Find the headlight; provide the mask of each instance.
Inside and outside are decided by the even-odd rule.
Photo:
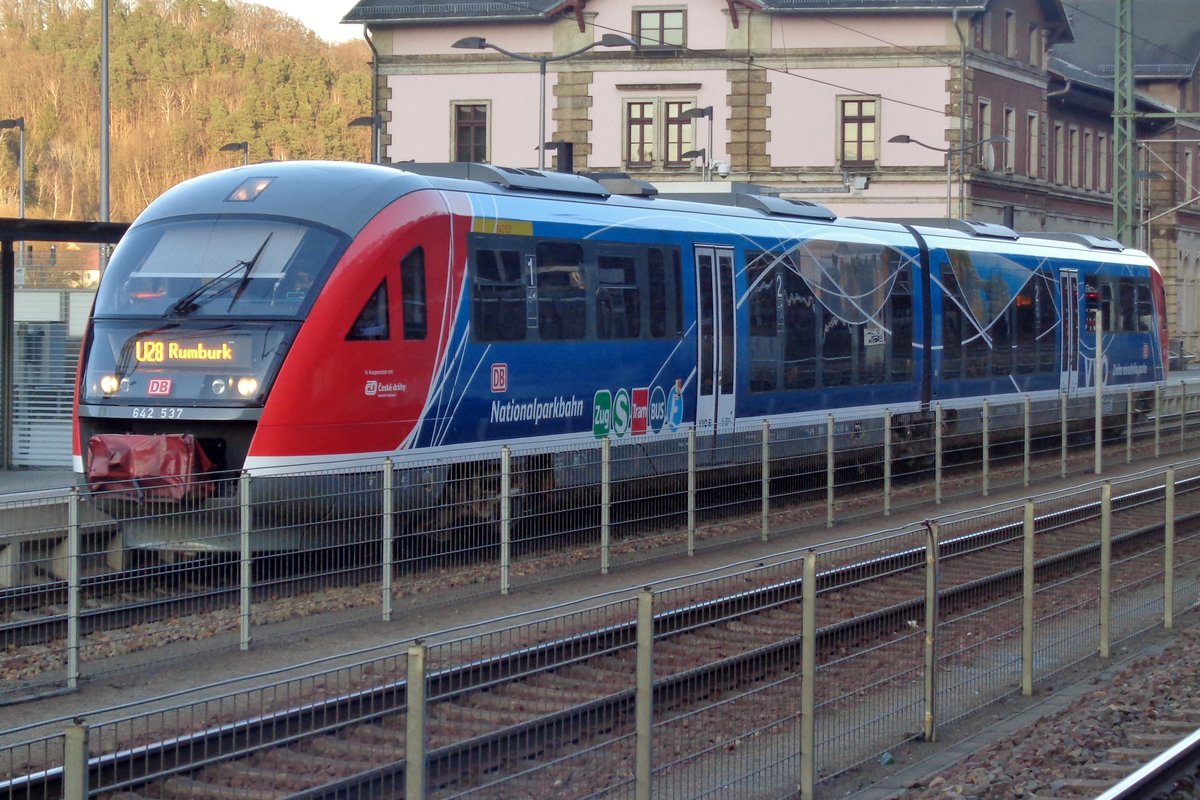
[[[229,386],[229,381],[222,378],[215,378],[211,384],[211,391],[216,395],[223,395]]]
[[[240,395],[244,397],[250,397],[257,393],[259,385],[258,380],[253,377],[243,377],[238,379],[237,384],[237,389]]]
[[[107,374],[100,377],[99,385],[102,392],[106,395],[111,395],[116,393],[120,387],[120,381],[115,375]]]

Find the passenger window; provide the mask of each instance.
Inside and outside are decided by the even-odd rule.
[[[418,247],[401,260],[401,279],[403,299],[403,314],[404,340],[424,340],[427,335],[427,317],[424,256],[423,249]]]
[[[578,340],[584,338],[587,327],[587,289],[585,280],[582,249],[578,244],[559,242],[539,242],[536,249],[537,258],[535,270],[538,305],[538,327],[540,340]]]
[[[1135,308],[1134,285],[1133,280],[1128,278],[1122,278],[1118,280],[1119,326],[1118,330],[1125,332],[1132,332],[1138,330]]]
[[[641,306],[635,259],[631,256],[602,254],[598,256],[597,321],[597,331],[599,339],[630,339],[639,338],[641,331]]]
[[[387,288],[386,278],[379,285],[369,298],[359,314],[346,337],[348,341],[367,341],[388,340],[389,334]]]
[[[647,251],[648,263],[649,293],[649,320],[650,336],[657,339],[682,336],[680,285],[681,268],[679,251],[675,249],[667,251],[657,248],[651,248]]]
[[[521,253],[515,250],[481,249],[475,251],[473,262],[474,272],[472,286],[472,317],[476,340],[487,342],[525,340],[527,331],[526,300]]]
[[[1137,323],[1137,331],[1142,332],[1150,332],[1154,331],[1153,308],[1149,284],[1138,283],[1135,288],[1135,299]]]

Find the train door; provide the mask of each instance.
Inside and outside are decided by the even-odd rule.
[[[1076,390],[1079,386],[1079,340],[1080,334],[1079,311],[1079,284],[1078,271],[1073,269],[1064,269],[1060,271],[1061,308],[1061,359],[1060,390],[1067,392]]]
[[[736,346],[734,280],[734,261],[732,248],[705,246],[696,248],[696,278],[698,305],[698,393],[696,417],[697,433],[701,435],[732,431],[735,415],[735,360]]]

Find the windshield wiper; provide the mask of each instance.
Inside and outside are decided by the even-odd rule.
[[[167,311],[167,315],[188,315],[201,306],[200,298],[210,291],[217,284],[231,278],[240,270],[244,270],[240,282],[236,284],[230,283],[213,292],[205,301],[214,298],[235,285],[239,287],[233,301],[241,294],[249,280],[250,273],[265,249],[273,233],[268,234],[254,255],[247,261],[239,260],[230,268],[203,283],[177,300]]]

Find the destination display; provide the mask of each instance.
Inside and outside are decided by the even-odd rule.
[[[157,338],[136,339],[133,343],[133,354],[136,361],[141,364],[159,366],[218,365],[232,367],[244,367],[248,361],[245,351],[245,342],[238,339],[214,339],[208,340]]]

